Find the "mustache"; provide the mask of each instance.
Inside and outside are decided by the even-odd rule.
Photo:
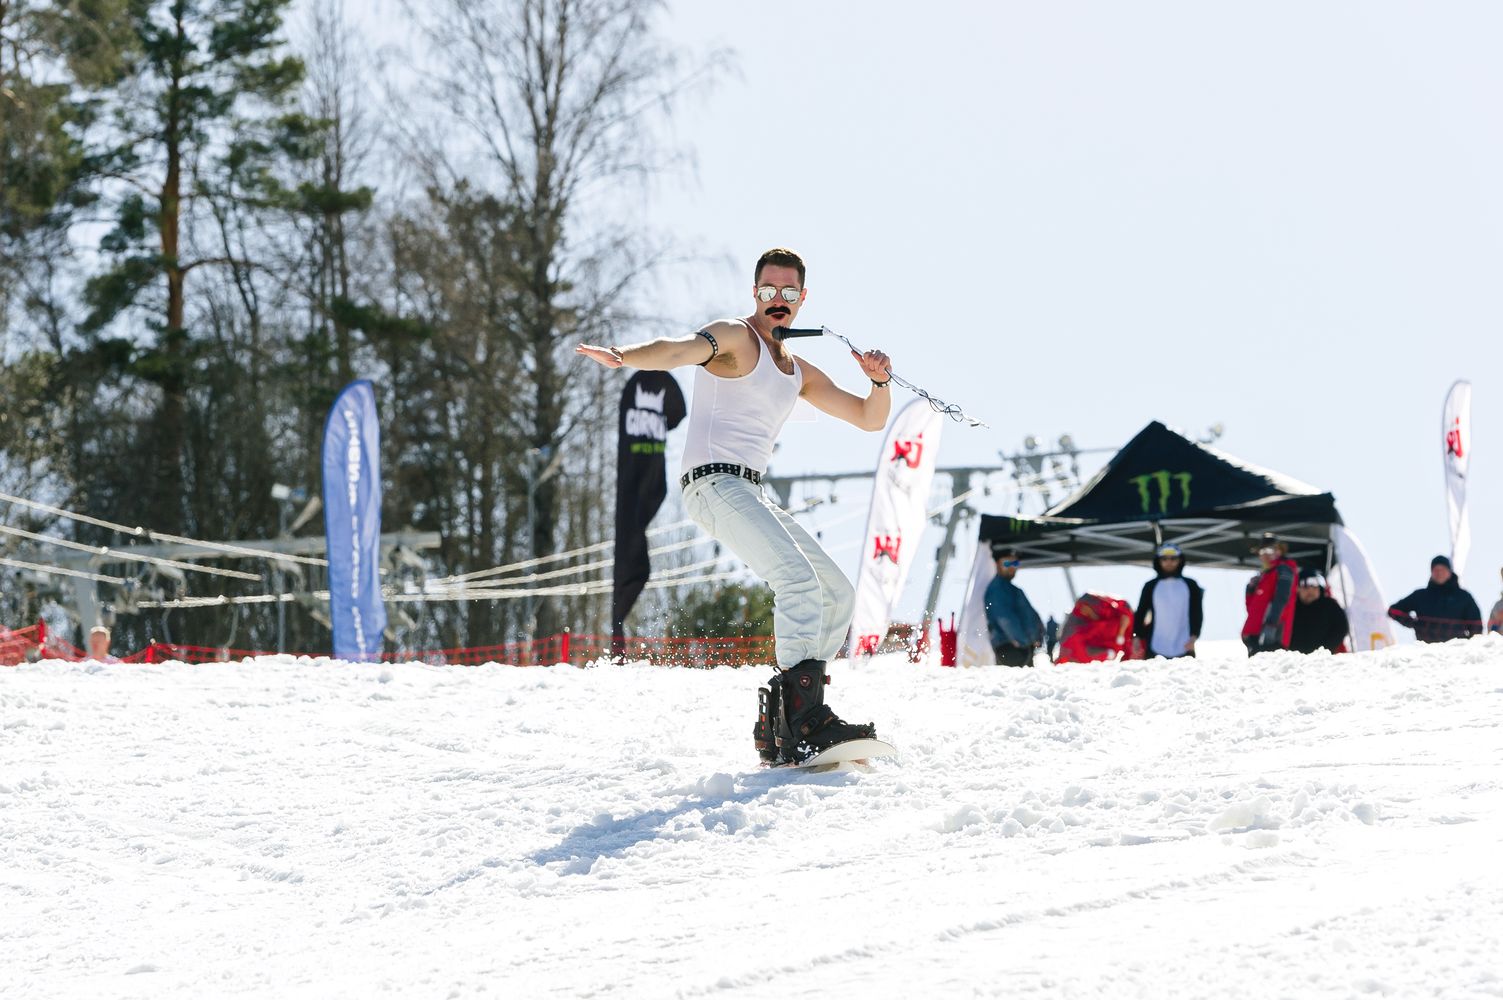
[[[779,305],[775,305],[764,310],[764,315],[773,316],[786,315],[790,313],[789,307]]]

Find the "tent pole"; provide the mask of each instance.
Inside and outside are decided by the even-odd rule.
[[[925,611],[922,627],[927,637],[929,627],[935,618],[936,606],[940,588],[945,574],[954,542],[955,533],[958,522],[971,512],[968,506],[957,503],[952,508],[947,522],[945,534],[937,555],[937,564],[925,603]],[[966,473],[963,481],[959,472],[950,472],[952,498],[957,498],[963,493],[962,486],[968,489],[970,476]]]

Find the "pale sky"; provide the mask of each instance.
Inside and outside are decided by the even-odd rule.
[[[666,27],[692,49],[734,46],[740,71],[676,120],[699,160],[695,182],[659,192],[653,220],[695,244],[733,256],[736,270],[697,269],[672,290],[690,328],[707,316],[744,309],[749,265],[766,245],[790,244],[808,259],[810,298],[801,317],[893,354],[896,371],[987,420],[992,431],[947,427],[941,464],[984,463],[1033,433],[1049,441],[1068,431],[1080,445],[1118,446],[1154,418],[1197,434],[1222,421],[1224,450],[1332,491],[1346,522],[1368,548],[1389,601],[1426,582],[1430,557],[1449,550],[1439,431],[1444,394],[1460,376],[1474,383],[1473,549],[1463,581],[1486,610],[1498,596],[1503,538],[1494,512],[1503,498],[1499,330],[1503,325],[1503,131],[1499,124],[1503,8],[1488,4],[929,3],[777,2],[746,5],[676,3]],[[875,461],[878,441],[824,418],[788,428],[774,471],[846,470]],[[1207,635],[1233,637],[1240,626],[1242,573],[1200,571],[1209,592]],[[1068,610],[1059,571],[1019,575],[1041,610]],[[1077,570],[1076,582],[1136,597],[1146,571]],[[854,388],[860,380],[833,343],[815,341],[803,350]],[[911,584],[899,617],[915,615],[924,589]],[[972,548],[952,563],[954,605]],[[829,519],[865,502],[848,486]],[[1009,512],[1012,498],[993,493],[989,513]]]
[[[1496,107],[1503,90],[1503,7],[1485,3],[995,3],[774,0],[754,5],[674,2],[661,24],[671,39],[698,53],[729,45],[737,56],[709,91],[677,112],[674,137],[694,153],[697,168],[656,185],[643,220],[708,260],[663,274],[657,306],[687,333],[709,318],[747,311],[751,264],[765,247],[788,244],[807,258],[809,297],[800,325],[826,325],[893,356],[896,371],[992,424],[989,431],[947,426],[940,464],[986,464],[1033,433],[1049,442],[1068,431],[1081,446],[1120,446],[1153,418],[1196,434],[1221,421],[1225,451],[1332,491],[1348,525],[1368,548],[1389,601],[1426,582],[1430,556],[1449,551],[1439,429],[1445,392],[1461,376],[1474,382],[1473,549],[1463,581],[1486,610],[1498,596],[1503,540],[1494,512],[1503,496],[1499,327],[1503,325],[1503,136]],[[787,428],[772,472],[844,471],[874,464],[880,439],[823,417]],[[1208,589],[1207,637],[1230,638],[1240,628],[1243,574],[1191,570]],[[1025,570],[1018,579],[1044,613],[1069,610],[1061,573]],[[801,350],[847,386],[860,387],[859,373],[833,341],[814,341]],[[1147,570],[1085,570],[1075,580],[1135,598]],[[969,537],[955,560],[940,611],[956,610],[975,542]],[[870,490],[848,485],[811,525],[865,509]],[[830,528],[854,579],[861,516]],[[911,583],[897,617],[915,618],[926,586]],[[1012,512],[1012,497],[997,492],[979,503],[989,513]]]

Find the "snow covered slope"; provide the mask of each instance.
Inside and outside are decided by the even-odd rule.
[[[1503,639],[1341,657],[1209,655],[1195,662],[950,671],[886,658],[863,667],[835,664],[832,702],[848,719],[873,719],[904,755],[865,774],[758,771],[749,739],[757,687],[766,670],[374,666],[280,659],[199,667],[43,664],[0,671],[0,995],[17,997],[884,996],[962,995],[1104,997],[1503,996]]]

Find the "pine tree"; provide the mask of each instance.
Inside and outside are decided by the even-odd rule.
[[[593,442],[568,432],[594,403],[567,347],[571,341],[617,336],[629,287],[650,267],[654,255],[639,225],[617,227],[582,208],[592,195],[616,181],[657,171],[667,157],[653,132],[683,84],[674,55],[654,36],[653,23],[664,7],[658,0],[444,0],[427,23],[430,44],[442,55],[436,86],[454,116],[478,140],[491,173],[499,175],[498,200],[515,212],[511,311],[517,345],[513,382],[506,391],[524,399],[524,455],[564,454],[564,475],[547,478],[529,474],[518,487],[531,499],[525,542],[528,556],[542,556],[557,550],[564,525],[565,482],[589,468]],[[559,600],[543,597],[525,631],[543,637],[564,625]]]
[[[89,204],[89,163],[81,137],[95,115],[88,91],[118,78],[131,52],[124,17],[124,0],[93,0],[64,4],[17,0],[0,0],[0,324],[13,319],[14,292],[38,263],[44,263],[60,254],[73,213]]]
[[[289,0],[130,0],[129,25],[139,55],[128,74],[107,92],[108,128],[89,150],[104,180],[101,190],[113,208],[114,226],[100,241],[109,266],[87,282],[85,331],[99,331],[130,311],[140,316],[129,361],[129,373],[154,385],[159,392],[143,457],[149,468],[141,518],[160,530],[183,530],[186,510],[184,489],[187,399],[203,344],[190,306],[188,278],[205,266],[245,270],[256,266],[220,242],[212,248],[194,230],[213,203],[274,204],[283,196],[274,167],[280,159],[305,157],[313,123],[294,109],[295,92],[304,72],[301,61],[285,53],[280,31]]]

